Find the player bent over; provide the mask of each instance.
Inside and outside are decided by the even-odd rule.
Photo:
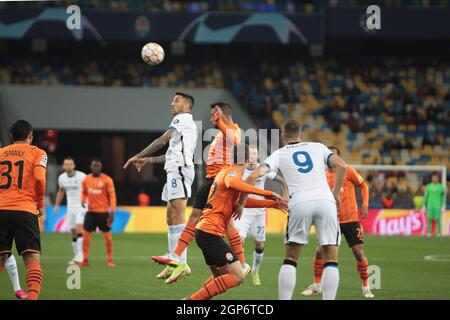
[[[276,172],[280,170],[288,186],[290,196],[289,203],[289,216],[285,239],[285,259],[279,273],[279,300],[291,300],[295,286],[297,262],[303,245],[307,243],[311,224],[316,226],[319,242],[323,249],[325,259],[323,277],[323,286],[322,291],[324,300],[335,300],[339,282],[339,274],[337,258],[340,241],[340,233],[337,215],[337,206],[339,202],[339,193],[343,183],[346,165],[344,161],[321,143],[302,142],[301,126],[296,120],[290,120],[283,124],[281,137],[285,146],[272,154],[246,179],[251,183],[271,171]],[[328,186],[325,171],[327,165],[336,169],[336,178],[333,193]]]
[[[253,256],[253,262],[251,274],[253,284],[258,286],[261,285],[259,274],[259,269],[262,263],[264,254],[264,246],[266,231],[266,208],[247,208],[243,210],[241,219],[235,220],[235,224],[244,243],[247,235],[254,239],[255,245]],[[276,173],[270,171],[270,173],[262,177],[255,182],[254,186],[260,189],[264,189],[266,178],[279,182],[283,189],[283,196],[288,199],[288,192],[282,177]],[[249,146],[249,162],[244,171],[243,178],[244,181],[253,171],[258,165],[258,149],[253,146]],[[264,199],[263,197],[256,195],[250,195],[249,197],[256,199]]]
[[[37,300],[41,290],[43,276],[40,261],[41,246],[38,216],[44,215],[44,198],[46,183],[46,177],[47,155],[43,150],[31,145],[33,138],[33,130],[31,124],[23,120],[19,120],[11,126],[10,134],[13,144],[0,149],[0,274],[6,265],[8,272],[17,271],[17,266],[11,250],[14,240],[18,254],[22,256],[26,269],[26,280],[28,291],[28,296],[22,294],[20,298],[27,298],[31,300]],[[18,283],[17,272],[14,276],[15,290]]]
[[[358,208],[354,186],[358,186],[361,190],[362,200],[362,219],[367,217],[369,198],[369,190],[368,186],[364,180],[354,168],[347,166],[343,186],[343,188],[340,193],[340,207],[338,211],[338,217],[342,234],[344,235],[349,246],[351,248],[357,262],[357,270],[361,279],[363,296],[366,298],[373,298],[374,296],[368,285],[368,261],[364,252],[363,230],[359,220],[358,212]],[[319,245],[316,250],[316,254],[314,260],[314,283],[301,293],[305,296],[308,296],[320,294],[321,290],[321,282],[323,270],[323,250]],[[327,179],[331,189],[335,183],[336,172],[332,167],[327,170]],[[340,156],[339,148],[334,147],[329,147],[330,150]]]
[[[116,209],[116,195],[113,180],[107,175],[102,172],[102,163],[98,160],[91,161],[91,173],[83,180],[82,187],[81,201],[84,205],[87,199],[88,205],[88,209],[84,221],[83,244],[83,253],[84,259],[82,263],[76,262],[77,265],[83,267],[89,266],[89,253],[91,242],[91,233],[96,231],[97,228],[101,230],[104,238],[107,256],[107,266],[114,269],[115,265],[113,258],[113,245],[111,229],[114,218],[114,214]]]
[[[248,146],[241,144],[234,147],[234,160],[235,165],[221,170],[218,174],[215,179],[209,195],[208,202],[200,220],[196,227],[196,241],[204,256],[206,264],[211,268],[213,276],[206,280],[201,289],[196,292],[186,299],[191,300],[207,300],[228,290],[237,286],[244,281],[245,275],[241,264],[231,248],[224,240],[227,231],[227,227],[234,211],[236,203],[240,201],[241,193],[250,193],[259,195],[278,200],[279,201],[267,200],[260,200],[249,198],[244,203],[240,202],[239,205],[245,205],[249,207],[274,207],[284,209],[285,203],[280,196],[270,191],[258,189],[242,181],[242,177],[245,165],[248,161]]]

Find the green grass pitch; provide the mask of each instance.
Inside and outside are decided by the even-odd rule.
[[[167,236],[163,234],[114,234],[114,250],[117,267],[113,269],[107,269],[103,241],[100,233],[92,237],[91,267],[81,269],[81,289],[69,290],[66,285],[68,275],[66,271],[71,254],[70,234],[43,234],[42,239],[43,254],[42,258],[44,281],[40,299],[169,299],[178,300],[196,291],[210,274],[195,242],[189,247],[189,263],[192,269],[192,276],[170,286],[155,277],[163,268],[149,260],[149,256],[166,253],[167,249]],[[450,299],[450,238],[436,239],[427,239],[423,237],[390,237],[366,236],[366,252],[370,265],[378,265],[381,270],[381,290],[373,290],[377,299]],[[216,299],[277,299],[277,281],[279,268],[282,262],[283,250],[283,235],[268,235],[266,245],[265,256],[260,272],[262,287],[253,286],[249,277],[243,285],[231,290]],[[360,284],[355,262],[350,250],[343,240],[340,252],[340,284],[337,299],[362,299]],[[294,299],[318,299],[301,297],[301,291],[312,282],[312,262],[314,243],[304,247],[297,271],[297,282]],[[14,299],[11,286],[5,270],[0,276],[0,300]],[[21,283],[25,288],[25,272],[22,260],[16,256],[20,271]],[[247,241],[245,245],[247,259],[251,264],[252,256],[252,241]]]

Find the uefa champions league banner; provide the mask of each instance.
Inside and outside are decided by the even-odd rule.
[[[246,43],[316,44],[323,42],[323,14],[295,14],[265,13],[222,13],[216,12],[194,13],[151,13],[144,11],[119,12],[81,8],[80,13],[79,28],[68,28],[70,15],[64,7],[58,8],[26,8],[6,7],[0,10],[0,38],[17,39],[34,37],[62,39],[112,41],[159,41],[227,44],[235,42]]]

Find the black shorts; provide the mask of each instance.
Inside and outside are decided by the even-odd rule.
[[[197,229],[196,232],[196,241],[199,247],[202,251],[207,265],[210,266],[222,267],[228,264],[236,262],[237,258],[230,246],[226,243],[222,237],[205,232]]]
[[[206,206],[210,190],[211,187],[214,181],[214,179],[210,178],[205,178],[205,179],[198,189],[197,189],[194,200],[193,208],[203,210]]]
[[[340,222],[340,226],[341,232],[344,236],[349,246],[349,247],[353,247],[355,245],[364,243],[363,238],[363,231],[362,226],[361,226],[359,221],[353,221],[355,222],[341,223]]]
[[[11,253],[13,241],[15,241],[17,251],[20,256],[25,252],[34,252],[41,253],[41,246],[39,225],[39,221],[37,216],[31,213],[23,211],[18,211],[0,210],[0,253]]]
[[[108,213],[87,212],[85,216],[84,223],[84,227],[83,225],[84,230],[88,232],[92,232],[96,231],[97,226],[102,232],[109,232],[112,228],[108,225],[108,221],[109,213]]]

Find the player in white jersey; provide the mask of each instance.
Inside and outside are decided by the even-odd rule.
[[[323,300],[335,299],[339,281],[339,275],[337,258],[340,241],[340,232],[337,213],[337,208],[339,204],[339,192],[342,188],[345,172],[346,164],[339,156],[331,152],[327,147],[320,143],[306,142],[301,142],[301,126],[296,120],[289,120],[282,127],[282,140],[285,146],[276,151],[261,164],[249,177],[247,181],[252,183],[258,178],[272,171],[276,172],[281,171],[289,190],[289,215],[285,241],[285,259],[279,273],[279,299],[284,300],[291,300],[296,280],[296,268],[302,245],[307,244],[311,225],[315,225],[319,242],[323,249],[325,261],[323,276]],[[329,188],[326,177],[326,165],[336,170],[336,179],[333,191]]]
[[[240,219],[235,220],[235,225],[238,230],[244,244],[245,237],[249,236],[254,239],[255,245],[253,256],[252,277],[252,281],[254,285],[261,285],[259,274],[259,269],[263,259],[264,251],[264,244],[266,236],[266,208],[244,208]],[[258,167],[258,149],[253,146],[249,148],[249,163],[246,168],[243,175],[243,181]],[[275,172],[269,172],[268,174],[261,177],[255,181],[254,186],[260,189],[264,189],[265,185],[266,179],[275,180],[280,183],[281,187],[285,186],[283,178]],[[252,194],[248,197],[264,200],[264,197]],[[283,196],[287,198],[287,188],[285,188]]]
[[[58,214],[60,205],[65,193],[67,198],[67,216],[68,222],[72,235],[72,245],[74,256],[72,262],[83,262],[83,227],[85,211],[81,203],[82,182],[86,176],[86,174],[75,169],[75,160],[71,157],[66,157],[63,162],[63,168],[65,172],[58,177],[58,181],[59,189],[56,196],[54,209],[54,213]]]
[[[194,103],[194,98],[186,93],[177,92],[174,97],[171,106],[174,117],[167,131],[160,137],[154,141],[146,148],[136,155],[128,160],[124,167],[125,170],[130,164],[134,164],[139,172],[145,164],[154,163],[165,163],[164,168],[167,174],[167,180],[162,193],[162,200],[167,202],[168,244],[168,253],[172,252],[175,248],[186,223],[185,214],[188,199],[191,197],[191,188],[195,175],[193,157],[197,141],[198,130],[196,125],[190,112]],[[156,278],[167,280],[166,283],[172,283],[181,278],[190,274],[192,270],[186,265],[187,252],[186,249],[180,258],[179,265],[175,268],[167,266]],[[153,157],[148,157],[167,144],[170,144],[165,155]]]

